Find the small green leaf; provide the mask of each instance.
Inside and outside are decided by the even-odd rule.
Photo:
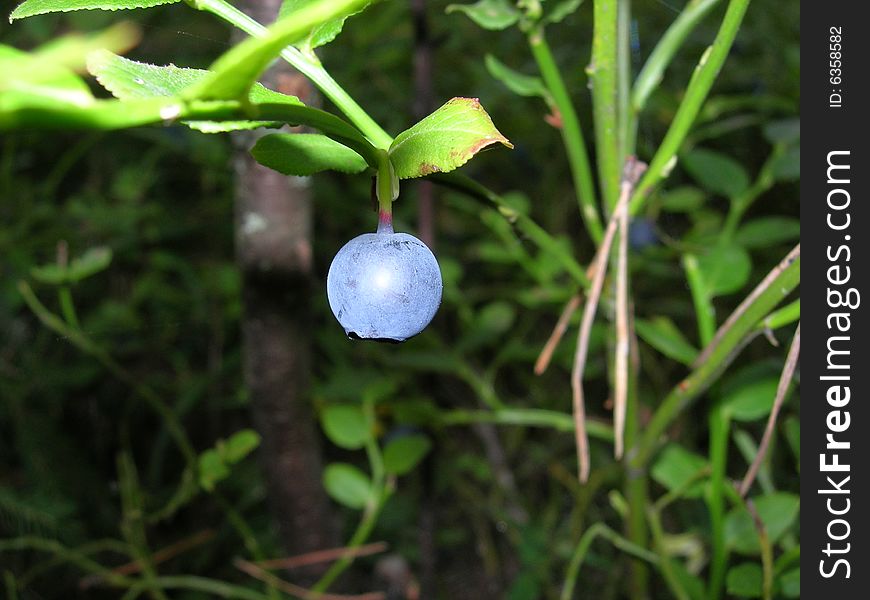
[[[731,198],[737,196],[749,186],[749,178],[744,168],[733,159],[721,153],[703,148],[696,148],[681,157],[681,162],[688,173],[703,187],[712,192]]]
[[[35,58],[64,66],[77,72],[86,72],[87,57],[93,52],[99,50],[109,50],[116,53],[121,53],[135,46],[141,37],[139,27],[129,22],[120,22],[100,31],[85,34],[74,33],[55,38],[38,47],[32,54]]]
[[[235,433],[225,442],[221,445],[221,454],[226,463],[231,465],[240,462],[258,447],[261,441],[260,435],[255,431],[251,429],[244,429]]]
[[[723,410],[734,420],[744,422],[754,421],[766,417],[772,408],[778,383],[777,378],[767,378],[748,383],[741,386],[727,396],[723,402]]]
[[[209,449],[200,454],[198,463],[199,469],[199,478],[200,484],[205,490],[210,491],[214,490],[216,484],[229,476],[230,471],[221,456],[216,449]]]
[[[414,469],[422,460],[431,449],[431,442],[425,435],[415,434],[396,438],[388,443],[384,449],[383,455],[384,467],[387,473],[395,475],[403,475]]]
[[[736,243],[748,249],[765,248],[792,241],[800,238],[800,220],[792,218],[771,216],[763,217],[749,221],[740,227],[736,233],[734,239]]]
[[[348,14],[341,17],[329,20],[314,27],[305,39],[294,44],[301,49],[309,51],[333,41],[340,34],[346,19],[353,14]],[[281,6],[279,14],[279,18],[283,18],[288,16],[317,0],[284,0]],[[355,11],[358,13],[365,9],[369,2]]]
[[[698,263],[708,293],[711,297],[730,294],[740,290],[747,282],[751,273],[751,260],[745,249],[736,245],[717,245],[698,257]]]
[[[800,598],[800,568],[795,568],[784,573],[779,579],[780,590],[783,596],[787,598]]]
[[[659,199],[663,210],[670,212],[681,213],[692,213],[703,205],[706,197],[705,193],[698,188],[691,186],[681,186],[668,191],[660,192]]]
[[[676,443],[671,443],[661,452],[652,469],[651,474],[654,480],[669,490],[673,491],[684,488],[693,477],[697,477],[700,471],[705,468],[708,464],[705,458],[688,450]],[[703,491],[703,482],[699,480],[696,484],[690,486],[683,495],[689,498],[700,497]]]
[[[799,513],[800,500],[797,495],[783,492],[775,492],[760,497],[754,500],[756,510],[765,526],[766,532],[771,544],[775,543],[785,534],[795,521]],[[726,544],[737,552],[746,555],[757,555],[760,551],[758,536],[752,517],[745,508],[735,508],[728,513],[725,522],[725,530]]]
[[[327,466],[324,472],[323,481],[326,492],[337,502],[352,509],[361,509],[365,506],[372,494],[372,487],[369,477],[355,466],[344,463],[334,463]]]
[[[754,598],[761,597],[762,593],[762,587],[763,575],[761,566],[756,563],[743,563],[728,570],[726,578],[726,588],[729,594],[739,597],[748,598]]]
[[[507,0],[480,0],[473,4],[452,4],[447,6],[446,13],[461,12],[482,28],[490,30],[503,30],[518,22],[521,14],[513,4]]]
[[[66,266],[55,264],[49,264],[31,268],[31,276],[41,283],[52,285],[61,285],[75,283],[102,271],[109,267],[112,259],[112,252],[110,248],[104,247],[95,247],[88,250],[80,256],[75,258]]]
[[[51,263],[32,267],[30,271],[31,276],[38,282],[49,285],[62,285],[67,283],[67,268],[58,264]]]
[[[502,83],[515,94],[526,97],[538,97],[549,99],[550,94],[543,82],[539,77],[531,76],[523,74],[507,66],[491,54],[487,54],[485,58],[485,65],[491,76]]]
[[[515,321],[516,315],[516,311],[510,303],[503,301],[496,301],[484,306],[479,313],[476,322],[478,328],[494,334],[500,334],[509,330]]]
[[[658,316],[650,320],[637,319],[635,323],[638,335],[647,343],[666,356],[687,365],[692,365],[699,351],[691,345],[677,326],[668,317]]]
[[[107,247],[97,247],[89,249],[82,255],[73,259],[69,265],[67,275],[70,282],[74,283],[87,278],[108,268],[112,260],[112,250]]]
[[[491,144],[500,143],[510,148],[512,144],[495,127],[491,119],[477,99],[457,97],[450,100],[437,110],[397,136],[390,147],[390,154],[397,176],[401,179],[421,177],[432,173],[452,171],[466,163],[478,152]]]
[[[211,73],[205,70],[188,68],[180,68],[173,65],[160,66],[141,63],[124,58],[107,51],[97,51],[90,55],[88,61],[88,71],[96,77],[97,81],[117,98],[124,100],[135,99],[170,97],[177,97],[192,86],[204,80]],[[192,128],[208,133],[214,133],[281,125],[262,121],[228,121],[224,122],[204,121],[189,121],[185,123]],[[255,84],[249,91],[248,100],[253,104],[265,103],[303,106],[298,98],[270,90],[259,84]]]
[[[0,45],[0,72],[3,76],[0,80],[0,99],[4,100],[3,105],[10,103],[10,98],[17,96],[23,98],[28,97],[40,102],[86,106],[93,104],[95,100],[86,82],[70,69],[62,65],[5,45]]]
[[[259,139],[251,151],[254,158],[263,165],[287,175],[305,176],[327,170],[333,170],[349,173],[358,173],[364,171],[368,166],[364,159],[354,151],[339,143],[325,136],[317,134],[269,134]]]
[[[575,12],[582,4],[584,0],[563,0],[557,3],[542,19],[542,23],[559,23],[567,17]]]
[[[42,14],[57,12],[67,12],[81,10],[105,10],[112,11],[124,9],[150,8],[152,7],[180,2],[182,0],[26,0],[12,11],[9,17],[10,23],[14,20]]]
[[[348,405],[333,405],[324,409],[321,414],[321,425],[328,438],[335,444],[340,447],[351,450],[362,448],[372,435],[361,407]]]

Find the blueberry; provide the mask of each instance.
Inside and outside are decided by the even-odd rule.
[[[629,241],[632,248],[639,250],[649,246],[655,246],[658,242],[658,234],[653,223],[650,219],[643,217],[638,217],[631,221],[629,228]]]
[[[438,262],[428,247],[414,236],[404,233],[394,233],[391,226],[379,228],[378,232],[360,235],[343,246],[332,261],[327,278],[327,296],[333,313],[350,339],[366,339],[397,343],[419,334],[431,321],[439,308],[442,292],[442,279]]]

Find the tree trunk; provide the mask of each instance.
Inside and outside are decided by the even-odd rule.
[[[254,424],[262,438],[260,456],[266,474],[269,499],[281,538],[289,554],[297,554],[338,545],[337,529],[328,499],[321,485],[322,463],[320,439],[309,396],[309,385],[311,366],[310,297],[312,293],[312,212],[311,195],[307,180],[287,177],[257,164],[248,153],[258,133],[247,132],[236,135],[236,255],[243,277],[244,314],[242,323],[245,383],[249,391]],[[268,87],[299,96],[304,100],[311,95],[307,81],[283,62],[268,71],[261,80]],[[267,23],[275,19],[282,0],[244,0],[235,4],[260,22]]]

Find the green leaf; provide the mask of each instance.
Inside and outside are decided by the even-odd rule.
[[[41,60],[64,66],[77,72],[86,72],[87,57],[93,52],[99,50],[109,50],[116,53],[121,53],[135,46],[139,41],[141,36],[139,28],[130,22],[120,22],[98,32],[85,34],[75,33],[52,39],[34,50],[32,55]]]
[[[491,76],[502,83],[515,94],[526,97],[539,97],[550,100],[550,94],[543,82],[539,77],[531,76],[523,74],[507,66],[491,54],[487,54],[485,58],[485,65]]]
[[[67,275],[70,282],[74,283],[87,278],[108,268],[112,260],[112,250],[107,247],[95,247],[89,249],[82,255],[73,259],[69,265]]]
[[[708,294],[712,297],[722,295],[726,295],[740,290],[747,282],[751,273],[751,260],[745,249],[736,245],[717,245],[698,257],[698,262]]]
[[[684,488],[692,478],[697,476],[699,472],[708,465],[707,460],[703,457],[686,449],[679,444],[671,443],[661,452],[652,469],[651,474],[654,480],[669,490],[673,491]],[[683,496],[689,498],[701,497],[703,490],[703,481],[699,481],[685,490]]]
[[[782,492],[776,492],[759,497],[754,500],[755,507],[764,526],[771,544],[775,543],[785,534],[795,521],[799,511],[800,501],[798,495]],[[758,536],[752,517],[746,508],[733,508],[726,517],[724,529],[727,545],[738,553],[749,555],[757,555],[760,551]]]
[[[57,12],[67,12],[81,10],[90,10],[95,9],[112,11],[126,9],[147,8],[180,2],[182,0],[26,0],[12,11],[9,17],[10,23],[14,20],[42,14]]]
[[[688,173],[703,187],[711,192],[731,198],[737,196],[749,187],[749,178],[744,168],[732,158],[718,152],[701,148],[695,148],[681,157],[681,162]]]
[[[521,14],[513,4],[507,0],[480,0],[473,4],[452,4],[447,6],[445,13],[462,12],[479,26],[489,30],[503,30],[518,22]]]
[[[339,143],[325,136],[317,134],[269,134],[259,139],[251,151],[254,158],[263,165],[287,175],[305,176],[327,170],[333,170],[349,173],[358,173],[364,171],[368,166],[364,159],[354,151]]]
[[[365,8],[372,0],[318,0],[300,8],[287,17],[277,20],[262,36],[249,38],[219,57],[210,67],[211,74],[186,91],[186,97],[193,99],[238,99],[246,96],[247,92],[260,75],[286,46],[297,43],[306,38],[314,28],[330,20],[354,14]]]
[[[384,467],[387,473],[395,475],[403,475],[414,469],[431,449],[431,442],[425,435],[416,434],[399,437],[388,443],[384,449],[383,457]]]
[[[637,319],[635,323],[638,335],[648,344],[666,356],[687,365],[692,365],[699,351],[691,345],[677,326],[668,317],[658,316],[650,320]]]
[[[495,127],[491,119],[477,99],[456,97],[450,100],[437,110],[397,136],[390,147],[390,154],[397,176],[401,179],[421,177],[432,173],[452,171],[469,161],[477,152],[494,143],[500,143],[510,148],[512,144]]]
[[[62,65],[5,45],[0,45],[0,72],[3,76],[0,80],[0,107],[14,103],[9,99],[30,98],[47,103],[70,104],[77,106],[87,106],[96,102],[87,83],[70,69]]]
[[[339,34],[342,30],[345,21],[348,17],[365,9],[369,2],[354,12],[322,23],[313,28],[305,39],[295,44],[298,48],[309,51],[333,41]],[[279,18],[283,18],[291,15],[295,12],[318,0],[284,0],[279,13]]]
[[[500,334],[509,330],[515,321],[516,316],[516,312],[514,308],[510,303],[503,301],[495,301],[483,307],[478,314],[476,321],[476,327],[489,333],[496,334]]]
[[[52,285],[59,285],[75,283],[102,271],[110,265],[112,258],[112,250],[107,247],[96,247],[87,250],[84,254],[75,258],[66,266],[55,264],[49,264],[31,268],[31,275],[39,282]]]
[[[691,186],[681,186],[659,194],[659,200],[663,210],[670,212],[681,213],[692,213],[703,205],[706,197],[705,193],[698,188]]]
[[[353,509],[361,509],[365,506],[372,494],[372,487],[369,477],[356,467],[345,463],[334,463],[327,466],[324,471],[323,480],[324,486],[327,492],[336,502]]]
[[[750,598],[762,597],[762,588],[763,574],[761,566],[756,563],[743,563],[729,569],[726,578],[726,588],[728,593],[737,597]]]
[[[748,222],[741,226],[736,233],[734,239],[736,243],[748,249],[761,248],[767,248],[779,244],[792,241],[800,238],[800,221],[794,218],[770,216],[758,218]]]
[[[225,442],[221,446],[221,455],[227,464],[235,464],[241,461],[257,448],[261,441],[260,435],[255,431],[251,429],[244,429],[235,433]]]
[[[779,579],[780,590],[783,596],[787,598],[800,598],[800,568],[795,568],[783,574]]]
[[[198,463],[199,469],[199,478],[200,484],[205,490],[210,491],[214,490],[216,484],[229,476],[230,470],[216,449],[209,449],[200,454]]]
[[[747,422],[757,420],[766,417],[772,408],[778,383],[777,378],[767,378],[748,383],[741,386],[727,396],[723,402],[723,409],[729,417],[737,421]]]
[[[584,0],[563,0],[557,3],[543,18],[542,21],[544,24],[551,23],[559,23],[567,17],[575,12],[582,4]]]
[[[124,100],[134,99],[179,97],[186,90],[205,79],[211,73],[205,70],[177,67],[173,65],[160,66],[137,62],[116,55],[107,51],[100,51],[90,54],[88,61],[88,71],[96,77],[97,81],[117,98]],[[213,133],[280,125],[280,124],[261,121],[189,121],[185,123],[192,128],[208,133]],[[298,98],[270,90],[260,84],[256,84],[249,90],[248,99],[252,104],[268,103],[302,106]]]
[[[361,408],[357,406],[345,405],[333,405],[323,410],[321,414],[321,425],[328,438],[339,447],[351,450],[362,448],[372,437],[372,433]]]

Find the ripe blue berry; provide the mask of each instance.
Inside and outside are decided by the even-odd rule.
[[[353,239],[341,248],[333,260],[327,276],[327,293],[330,307],[349,338],[399,343],[418,334],[428,325],[436,313],[440,304],[442,291],[442,278],[437,260],[427,246],[414,236],[404,233],[394,233],[390,224],[382,224],[376,233],[363,234]]]

